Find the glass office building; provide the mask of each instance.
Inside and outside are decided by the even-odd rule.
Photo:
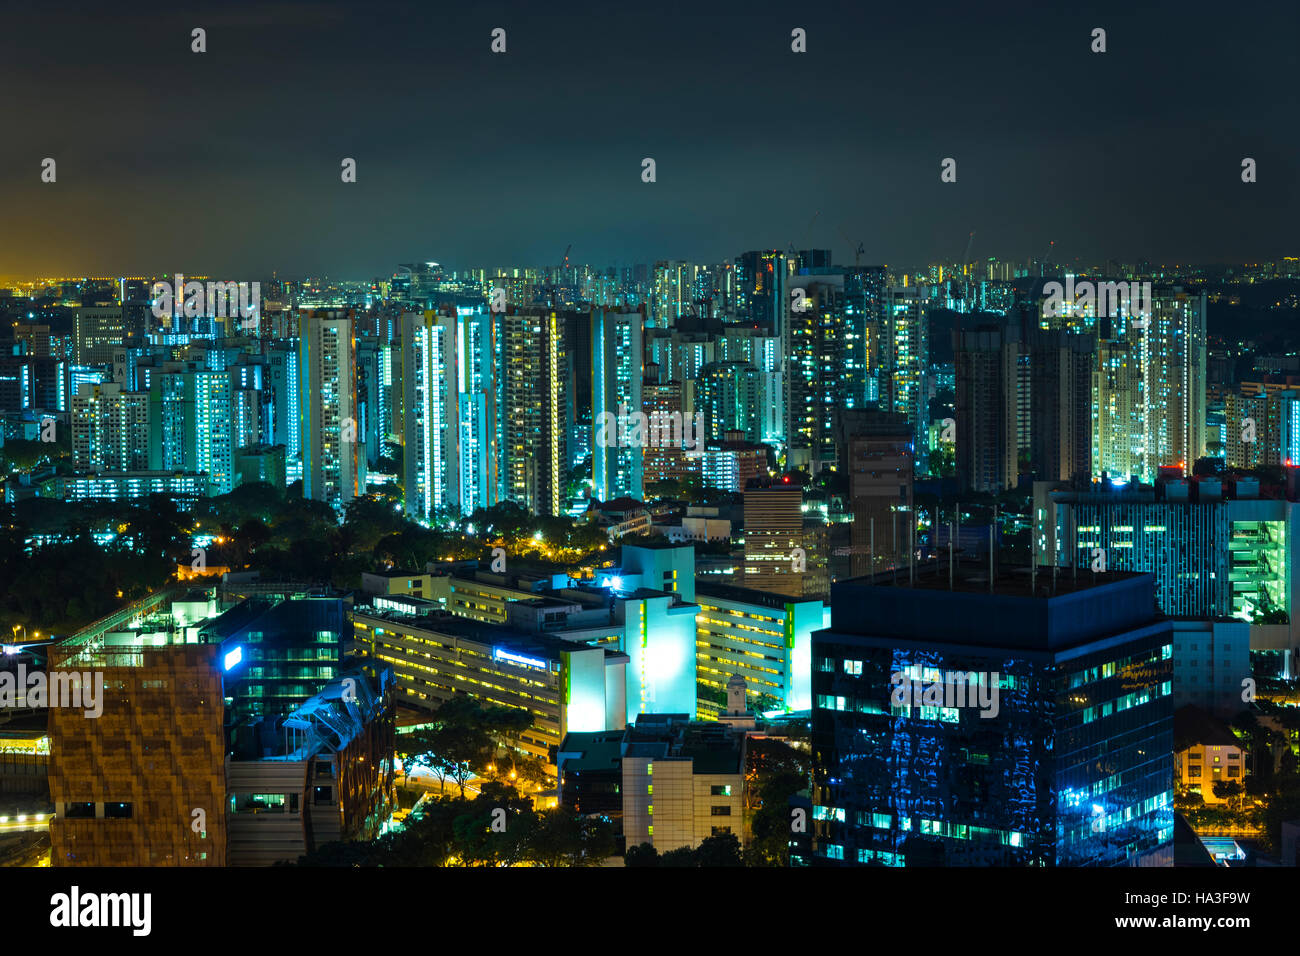
[[[988,568],[957,567],[950,578],[946,561],[920,569],[912,585],[883,576],[846,581],[834,587],[831,628],[813,633],[813,852],[810,862],[837,865],[1024,866],[1122,865],[1166,852],[1172,841],[1172,623],[1154,613],[1153,576],[1114,573],[1075,580],[1025,572],[998,575],[990,592]]]

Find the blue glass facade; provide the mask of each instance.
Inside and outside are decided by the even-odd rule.
[[[835,589],[832,628],[813,634],[813,861],[849,865],[1020,866],[1120,865],[1171,842],[1173,825],[1172,706],[1172,624],[1154,616],[1151,575],[1106,575],[1106,582],[1067,594],[1031,597],[1020,580],[1021,595],[953,591],[887,586],[847,582]],[[898,675],[906,675],[919,695],[900,704]],[[987,693],[978,699],[968,683],[969,674],[983,675]]]

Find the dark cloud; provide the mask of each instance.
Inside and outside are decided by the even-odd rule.
[[[973,228],[976,256],[1028,257],[1055,239],[1066,259],[1240,260],[1295,255],[1297,206],[1296,4],[1053,5],[700,3],[604,4],[223,3],[175,4],[34,4],[9,9],[0,23],[0,105],[7,127],[0,159],[0,273],[169,271],[381,274],[400,261],[429,257],[453,265],[554,262],[571,242],[575,259],[601,264],[678,256],[712,261],[758,246],[865,244],[867,258],[896,264],[959,256]],[[507,28],[509,53],[495,57],[487,49],[493,26]],[[359,182],[342,185],[338,166],[344,156],[358,159]],[[1259,161],[1259,183],[1243,185],[1238,172],[1245,155]],[[958,159],[958,183],[940,184],[939,163],[947,155]],[[808,30],[808,54],[788,52],[792,27]],[[39,182],[40,159],[58,159],[58,184]],[[193,26],[208,30],[208,54],[188,51]],[[1108,53],[1089,53],[1091,29],[1107,28]],[[644,156],[657,159],[658,183],[639,181]]]

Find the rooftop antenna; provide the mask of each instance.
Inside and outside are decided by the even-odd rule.
[[[936,505],[933,511],[930,540],[931,544],[932,557],[935,557],[937,564],[938,550],[937,536],[939,517],[939,507]]]
[[[1059,574],[1060,542],[1059,538],[1054,536],[1055,553],[1053,562],[1052,593],[1055,594],[1057,589],[1057,583]]]
[[[892,568],[892,579],[893,583],[897,584],[897,572],[898,568],[897,551],[897,506],[891,506],[892,530],[892,558],[891,562]]]
[[[994,590],[994,565],[993,542],[994,538],[993,527],[994,526],[990,525],[989,532],[989,590],[991,594]]]
[[[913,512],[909,512],[909,587],[914,587],[915,581],[914,573],[915,567],[915,516]]]
[[[955,552],[954,545],[954,525],[950,522],[949,559],[949,587],[951,591],[954,586],[954,556]]]
[[[1031,525],[1031,549],[1032,553],[1031,562],[1031,594],[1036,597],[1036,576],[1038,555],[1037,546],[1037,531],[1036,527]]]
[[[874,561],[874,515],[870,520],[870,549],[869,553],[870,561],[870,573],[873,578],[873,584],[876,571]]]
[[[1072,582],[1073,586],[1077,587],[1078,551],[1078,533],[1077,520],[1073,514],[1072,508],[1071,522],[1074,532],[1075,540],[1075,544],[1071,558],[1072,572]]]

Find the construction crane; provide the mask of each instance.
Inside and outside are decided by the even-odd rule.
[[[562,267],[567,268],[569,264],[569,254],[572,247],[571,243],[567,245],[563,256]]]
[[[972,230],[969,235],[963,258],[960,263],[963,269],[970,263],[970,253],[975,233],[976,232]]]
[[[859,241],[854,252],[855,260],[854,264],[856,269],[860,264],[860,259],[865,250],[863,241]],[[853,241],[848,236],[842,225],[839,229],[839,233],[846,243],[852,247]]]
[[[807,248],[807,237],[819,215],[820,211],[815,211],[806,228],[803,237],[805,248]],[[798,254],[792,239],[789,244],[787,253],[789,257],[793,258]]]

